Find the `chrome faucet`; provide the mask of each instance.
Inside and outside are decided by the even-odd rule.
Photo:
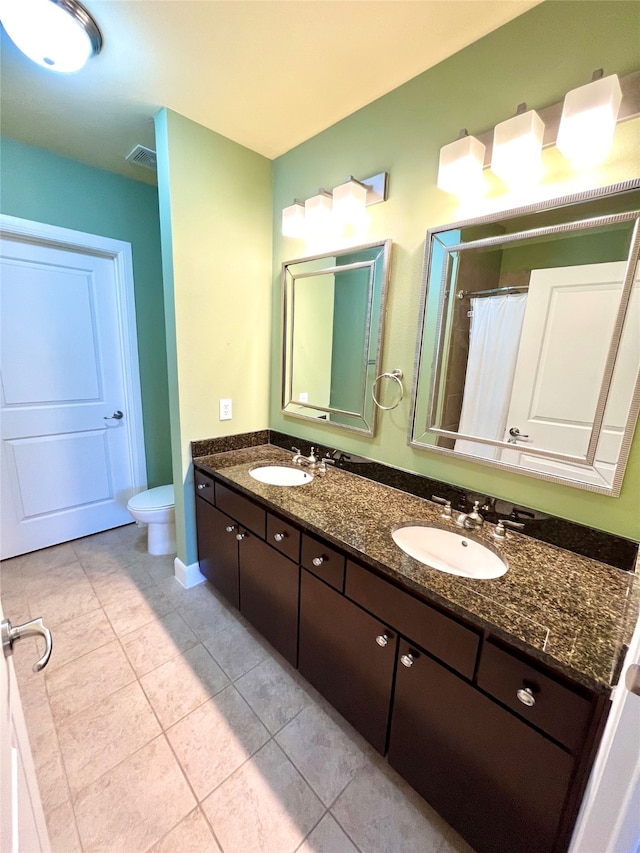
[[[476,501],[473,506],[471,513],[460,513],[456,520],[456,526],[464,528],[469,530],[473,530],[482,527],[484,523],[484,519],[479,511],[480,507],[480,501]]]
[[[298,448],[292,447],[292,449],[295,453],[293,460],[293,464],[298,465],[307,465],[310,471],[314,472],[319,469],[321,462],[320,457],[315,455],[315,447],[312,446],[308,457],[303,456]]]

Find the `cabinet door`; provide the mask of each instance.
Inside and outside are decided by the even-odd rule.
[[[235,607],[239,607],[238,543],[236,539],[238,528],[236,523],[202,498],[196,497],[196,516],[198,551],[200,571],[227,599]]]
[[[318,579],[303,569],[301,573],[299,670],[363,736],[382,754],[385,750],[397,638],[387,627]]]
[[[405,641],[401,641],[392,715],[388,762],[480,853],[549,853],[553,850],[559,823],[572,776],[573,760],[567,753],[431,658],[412,649]],[[408,667],[402,663],[404,655],[412,654],[413,663]]]
[[[243,614],[260,632],[293,666],[297,665],[299,571],[299,566],[249,532],[244,531],[244,537],[240,544],[240,607]]]

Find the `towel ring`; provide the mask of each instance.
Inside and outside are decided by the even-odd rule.
[[[371,391],[372,397],[375,404],[380,410],[392,410],[396,408],[402,400],[404,396],[404,389],[402,381],[403,373],[401,369],[395,369],[392,371],[382,373],[376,377],[373,383]],[[387,406],[382,405],[377,398],[375,392],[377,382],[383,378],[388,378],[394,381],[399,385],[400,391],[400,395],[398,399],[393,405]]]

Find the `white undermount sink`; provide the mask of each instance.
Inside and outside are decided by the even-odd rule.
[[[249,470],[249,474],[258,481],[266,484],[280,486],[298,486],[306,484],[313,480],[313,475],[301,468],[284,465],[274,464],[264,464],[255,466]]]
[[[416,560],[430,567],[447,573],[475,579],[494,579],[506,573],[509,565],[497,551],[465,535],[448,529],[411,522],[392,531],[392,538],[399,548]]]

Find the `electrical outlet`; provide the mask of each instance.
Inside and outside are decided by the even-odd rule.
[[[219,399],[219,420],[232,420],[232,399]]]

